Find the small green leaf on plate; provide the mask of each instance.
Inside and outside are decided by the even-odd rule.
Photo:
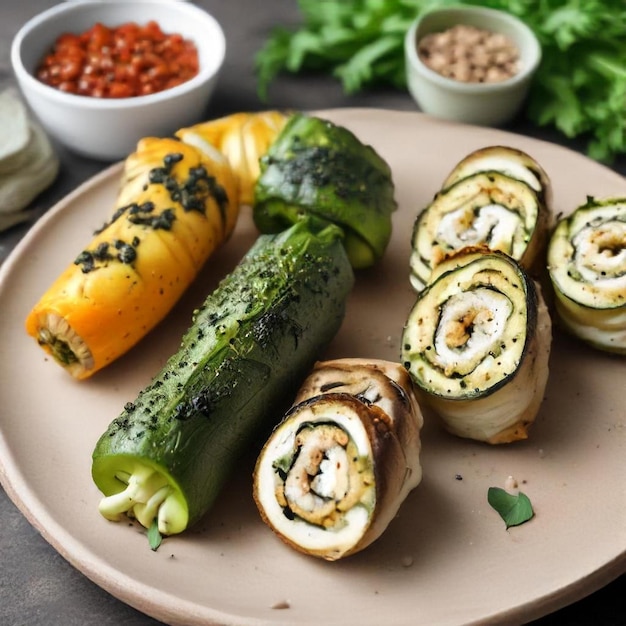
[[[528,497],[520,491],[517,495],[512,494],[501,488],[493,487],[488,488],[488,502],[499,514],[504,521],[507,529],[512,526],[520,525],[530,520],[534,515],[532,505]]]
[[[158,528],[158,522],[156,517],[152,523],[147,533],[149,543],[150,547],[153,551],[157,550],[161,544],[162,540],[162,536]]]

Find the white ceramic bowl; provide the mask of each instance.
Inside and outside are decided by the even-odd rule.
[[[423,112],[445,119],[484,126],[500,126],[512,119],[523,105],[533,76],[541,60],[541,48],[536,36],[523,22],[508,13],[491,9],[458,5],[460,6],[432,10],[423,14],[414,21],[406,34],[405,45],[406,74],[409,91]],[[459,24],[480,28],[507,36],[518,47],[520,58],[520,69],[514,76],[503,81],[490,83],[468,83],[445,77],[425,65],[418,55],[417,46],[423,37],[434,32],[440,32]]]
[[[134,150],[137,140],[145,136],[167,136],[179,128],[203,120],[225,55],[225,38],[221,27],[211,15],[190,3],[167,0],[83,0],[79,2],[63,2],[35,16],[22,27],[12,42],[11,61],[20,88],[26,100],[47,131],[74,152],[100,160],[114,160],[123,158]],[[99,98],[69,94],[44,84],[34,77],[35,68],[59,35],[65,32],[82,33],[98,21],[111,27],[130,22],[144,24],[150,20],[156,21],[165,33],[179,33],[194,42],[198,50],[200,70],[196,76],[183,84],[154,94],[121,99]]]

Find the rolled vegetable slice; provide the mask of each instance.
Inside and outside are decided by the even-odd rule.
[[[552,198],[553,194],[551,181],[546,171],[538,161],[528,154],[518,149],[508,146],[497,145],[480,148],[472,152],[462,159],[452,170],[442,184],[444,189],[469,176],[480,172],[495,171],[524,182],[536,192],[540,200],[548,209],[552,209]]]
[[[429,281],[432,270],[448,255],[469,246],[485,245],[490,249],[502,251],[516,260],[526,269],[532,271],[545,265],[544,255],[549,223],[549,212],[532,188],[525,183],[495,171],[472,174],[438,193],[433,200],[418,216],[415,223],[412,238],[412,250],[410,258],[411,284],[417,292],[421,291]]]
[[[443,262],[434,272],[432,281],[419,296],[407,319],[402,338],[402,359],[418,388],[418,396],[440,416],[446,428],[455,435],[493,444],[506,443],[527,438],[529,426],[534,422],[542,401],[548,377],[548,365],[551,343],[551,321],[539,289],[514,260],[499,251],[466,249]]]
[[[406,496],[421,482],[420,447],[420,432],[423,420],[408,373],[398,364],[378,360],[340,359],[318,363],[302,386],[293,406],[265,444],[255,466],[253,494],[262,518],[283,541],[301,552],[332,561],[363,550],[380,536],[397,513]]]
[[[392,213],[398,208],[394,196],[395,190],[389,166],[371,146],[365,145],[348,129],[319,118],[302,114],[293,114],[261,161],[261,173],[255,189],[254,221],[261,232],[278,232],[304,215],[313,216],[322,223],[335,223],[344,229],[344,242],[353,267],[358,268],[368,267],[381,258],[390,240],[392,225]]]
[[[278,235],[262,235],[232,273],[227,276],[196,313],[177,353],[111,424],[95,445],[91,476],[104,495],[98,510],[110,521],[134,516],[143,526],[151,527],[155,521],[161,534],[179,533],[199,519],[211,506],[227,477],[259,435],[272,427],[276,413],[285,409],[285,399],[292,396],[324,346],[331,340],[342,322],[347,297],[353,285],[353,273],[340,239],[341,231],[333,225],[318,233],[305,220]]]
[[[184,141],[205,148],[207,143],[213,146],[227,157],[239,182],[239,197],[242,204],[252,205],[254,198],[254,187],[260,174],[259,160],[267,151],[288,120],[289,114],[274,110],[255,113],[241,112],[178,130],[175,135]]]
[[[622,354],[626,353],[626,198],[612,198],[600,200],[589,198],[585,205],[578,207],[570,216],[560,220],[553,234],[548,247],[548,268],[555,294],[555,306],[561,322],[572,334],[599,349]]]
[[[195,277],[208,258],[230,235],[236,223],[239,208],[236,183],[227,160],[217,153],[208,154],[175,139],[144,138],[138,143],[137,150],[127,158],[118,197],[111,218],[95,234],[92,240],[40,298],[26,318],[26,330],[55,361],[77,379],[87,378],[125,353],[165,317]]]

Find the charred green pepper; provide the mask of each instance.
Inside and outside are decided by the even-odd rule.
[[[305,216],[313,217],[321,223],[335,223],[344,230],[344,243],[353,268],[369,267],[382,257],[391,237],[392,223],[391,217],[397,206],[394,196],[394,186],[389,166],[372,147],[364,144],[350,130],[323,119],[302,114],[294,114],[260,161],[261,173],[255,189],[254,222],[262,233],[278,232]]]

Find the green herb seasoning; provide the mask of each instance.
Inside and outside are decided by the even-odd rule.
[[[152,168],[148,174],[148,182],[144,187],[144,192],[153,185],[164,186],[173,204],[179,204],[185,212],[194,211],[205,214],[207,199],[212,197],[218,206],[223,229],[226,228],[228,205],[228,197],[223,187],[209,174],[204,166],[190,168],[188,177],[180,182],[172,173],[173,167],[183,159],[182,153],[169,153],[163,159],[163,166]],[[142,203],[131,203],[118,208],[107,223],[94,232],[94,236],[106,232],[107,228],[122,218],[133,224],[143,226],[148,230],[171,230],[176,219],[175,205],[156,213],[154,202],[147,201]],[[100,242],[95,250],[83,250],[73,262],[80,266],[83,273],[88,273],[110,262],[117,261],[124,264],[131,265],[136,261],[140,239],[134,236],[132,242],[125,242],[119,239],[109,242]]]

